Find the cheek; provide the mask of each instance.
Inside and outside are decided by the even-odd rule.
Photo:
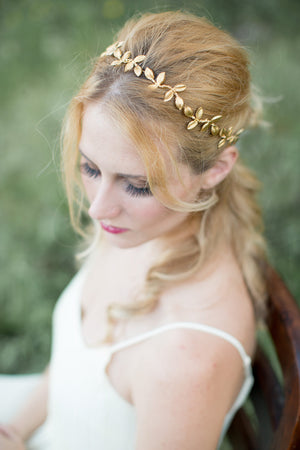
[[[169,210],[165,207],[153,197],[149,198],[142,198],[137,201],[137,198],[131,205],[131,215],[138,219],[142,222],[146,223],[155,223],[158,219],[162,219],[169,214]],[[126,210],[129,211],[129,206]]]

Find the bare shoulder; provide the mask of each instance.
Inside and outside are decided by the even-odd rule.
[[[144,347],[133,370],[132,389],[132,397],[137,413],[138,435],[138,449],[153,449],[147,442],[152,442],[155,435],[155,449],[171,448],[175,449],[209,449],[216,448],[226,414],[235,400],[244,380],[244,370],[241,356],[232,344],[219,336],[199,329],[175,328],[153,337]],[[253,351],[255,344],[255,324],[252,305],[240,274],[234,263],[231,268],[228,264],[207,277],[192,280],[189,284],[177,286],[176,290],[166,293],[165,300],[174,315],[174,322],[191,322],[204,324],[222,330],[238,339],[250,355]]]
[[[216,336],[200,333],[196,330],[175,329],[155,338],[151,346],[136,366],[132,393],[132,397],[137,413],[137,429],[138,449],[163,449],[167,448],[178,449],[209,449],[216,448],[226,414],[232,405],[240,389],[244,375],[240,357],[231,345]]]
[[[232,254],[230,252],[221,255],[216,264],[209,266],[191,279],[186,282],[176,286],[166,292],[161,300],[167,304],[174,321],[189,321],[209,325],[224,331],[232,335],[240,341],[249,355],[253,354],[255,347],[255,338],[256,324],[253,305],[248,291],[244,281],[242,273]]]

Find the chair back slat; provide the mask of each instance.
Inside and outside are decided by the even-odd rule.
[[[271,426],[274,431],[277,428],[279,424],[284,404],[284,396],[283,389],[279,381],[269,360],[262,349],[258,346],[253,365],[253,371],[256,383],[260,387],[260,391],[266,404],[269,413]]]
[[[243,450],[300,450],[300,311],[295,301],[282,280],[273,268],[269,267],[267,279],[268,301],[268,311],[266,319],[266,324],[270,333],[282,372],[283,383],[278,378],[264,351],[258,347],[253,364],[255,383],[250,398],[255,414],[254,421],[248,418],[244,407],[237,412],[229,432],[229,437],[232,441],[234,449]]]
[[[268,279],[268,289],[270,300],[270,310],[267,320],[269,328],[283,372],[285,401],[280,422],[273,439],[271,449],[275,450],[288,449],[300,449],[300,316],[299,309],[292,296],[279,276],[274,270],[270,268]]]

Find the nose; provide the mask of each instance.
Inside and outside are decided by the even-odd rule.
[[[109,186],[104,186],[101,181],[101,186],[98,186],[97,190],[93,199],[91,202],[88,212],[91,218],[98,220],[112,219],[118,216],[121,211],[121,207],[118,200],[117,196]]]

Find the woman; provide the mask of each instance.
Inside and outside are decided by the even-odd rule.
[[[255,200],[258,182],[239,159],[235,144],[243,130],[255,123],[257,114],[252,105],[247,55],[235,40],[203,19],[179,12],[145,15],[126,24],[113,44],[97,59],[91,74],[71,103],[64,127],[63,165],[72,221],[76,229],[92,240],[84,255],[87,260],[60,298],[54,313],[52,355],[49,367],[23,409],[0,429],[0,449],[21,449],[34,430],[45,421],[48,435],[39,448],[68,449],[214,449],[219,446],[235,411],[243,403],[252,385],[251,360],[255,347],[255,327],[264,310],[265,289],[263,268],[265,259],[260,213]],[[81,217],[86,210],[94,223],[93,230],[82,226]]]

